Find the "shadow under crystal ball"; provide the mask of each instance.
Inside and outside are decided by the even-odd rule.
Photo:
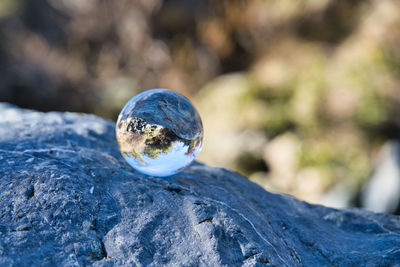
[[[141,93],[132,98],[124,107],[120,113],[116,125],[116,135],[120,150],[123,156],[129,164],[135,169],[147,175],[163,177],[172,175],[182,170],[192,162],[201,150],[203,135],[203,128],[200,116],[189,100],[180,94],[166,89],[152,89]]]

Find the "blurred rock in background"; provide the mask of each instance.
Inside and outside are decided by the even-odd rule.
[[[322,0],[280,1],[270,0],[190,1],[184,0],[87,1],[69,0],[1,0],[0,8],[0,101],[10,102],[22,107],[43,110],[64,110],[88,112],[114,119],[126,101],[142,90],[158,87],[170,88],[186,95],[195,103],[201,113],[205,129],[205,141],[200,160],[212,165],[224,166],[239,171],[271,191],[284,192],[311,202],[340,207],[357,205],[356,196],[370,176],[384,171],[373,172],[373,164],[384,143],[400,138],[400,2],[396,0]]]
[[[378,212],[395,213],[400,215],[400,142],[390,142],[383,146],[382,150],[379,154],[375,170],[371,180],[366,183],[361,193],[361,203],[364,208]]]

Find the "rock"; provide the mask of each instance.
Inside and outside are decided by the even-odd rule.
[[[0,266],[233,266],[392,266],[400,263],[400,221],[398,217],[357,209],[339,210],[309,204],[284,195],[272,194],[241,176],[228,170],[194,163],[184,172],[168,178],[153,178],[137,173],[126,164],[120,155],[114,134],[114,123],[91,115],[68,113],[43,113],[18,109],[7,105],[0,106]]]

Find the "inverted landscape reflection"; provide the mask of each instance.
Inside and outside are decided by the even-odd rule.
[[[127,162],[134,168],[145,174],[159,176],[168,176],[173,175],[185,168],[188,165],[195,159],[200,151],[199,149],[194,150],[190,153],[190,146],[183,143],[183,142],[177,141],[173,143],[172,148],[169,152],[165,153],[160,153],[156,158],[152,158],[147,155],[143,153],[140,157],[133,157],[128,153],[124,153],[124,156]],[[201,143],[198,145],[201,146]]]

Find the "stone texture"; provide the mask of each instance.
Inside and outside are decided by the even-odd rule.
[[[53,112],[45,113],[18,109],[3,103],[0,107],[0,266],[174,266],[395,266],[400,264],[400,222],[399,217],[356,209],[338,210],[309,204],[284,195],[272,194],[241,176],[228,170],[194,163],[184,172],[169,178],[159,178],[147,177],[132,170],[121,157],[115,140],[113,123],[92,115]]]

